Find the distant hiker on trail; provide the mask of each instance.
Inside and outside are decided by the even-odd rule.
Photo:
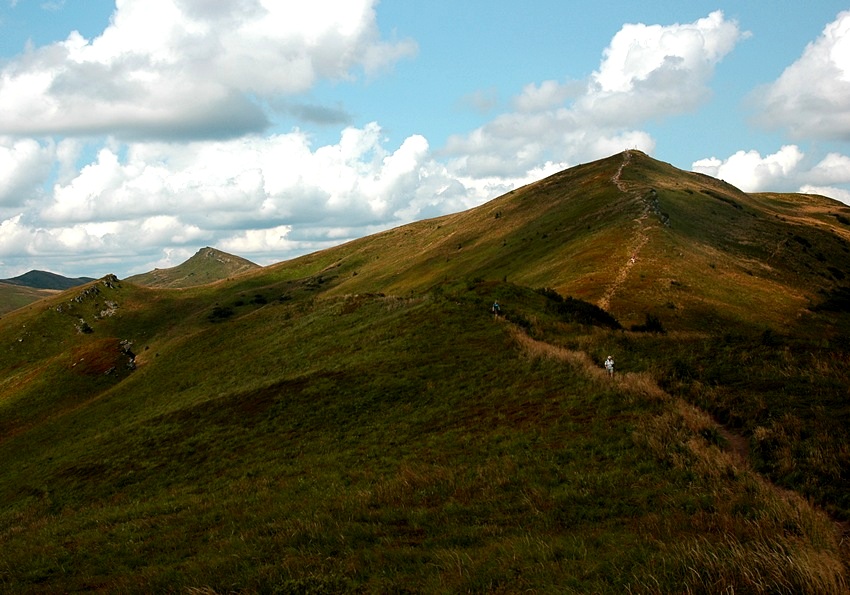
[[[613,378],[614,372],[614,362],[613,358],[609,355],[605,361],[604,366],[609,376]]]
[[[493,312],[495,319],[496,317],[497,319],[501,312],[500,310],[500,306],[497,300],[493,303],[491,310]]]

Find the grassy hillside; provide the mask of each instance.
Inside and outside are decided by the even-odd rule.
[[[415,224],[217,283],[178,291],[142,286],[108,277],[0,318],[0,574],[0,589],[18,593],[93,591],[232,593],[445,592],[662,593],[670,592],[841,593],[848,589],[848,546],[839,521],[849,520],[847,392],[850,326],[843,283],[830,270],[843,271],[842,207],[817,197],[749,196],[632,153],[566,171],[465,213]],[[748,244],[759,236],[784,239],[785,257],[772,260],[764,242]],[[608,353],[618,361],[613,380],[600,367]],[[488,306],[499,298],[505,316],[494,319]],[[695,226],[687,216],[715,217]]]
[[[58,291],[85,284],[95,279],[91,278],[69,278],[56,274],[43,271],[31,271],[22,275],[10,279],[0,280],[0,316],[7,313],[37,301]]]
[[[214,248],[207,247],[201,249],[193,256],[182,264],[166,269],[156,269],[152,271],[127,278],[129,282],[150,287],[171,288],[183,288],[208,284],[237,275],[250,270],[260,268],[256,264],[246,259],[223,252]]]
[[[0,316],[39,300],[56,292],[49,290],[37,289],[8,283],[0,282]]]
[[[671,329],[758,323],[777,330],[796,320],[799,314],[837,288],[850,285],[850,207],[822,197],[797,195],[748,195],[723,182],[698,174],[683,172],[634,150],[567,170],[465,212],[411,224],[277,266],[285,276],[294,270],[336,279],[334,294],[380,291],[397,294],[416,293],[462,278],[508,281],[532,287],[546,286],[606,307],[629,326],[643,321],[647,313],[662,317]]]

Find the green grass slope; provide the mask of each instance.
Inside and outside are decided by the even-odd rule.
[[[49,290],[39,289],[1,282],[0,283],[0,316],[39,300],[56,292]]]
[[[3,385],[0,497],[7,503],[0,517],[0,584],[14,592],[118,591],[135,592],[204,589],[208,592],[485,591],[532,589],[566,592],[659,592],[690,585],[695,591],[724,586],[840,592],[845,580],[831,523],[799,498],[776,492],[725,450],[712,422],[659,390],[647,375],[634,373],[612,383],[574,352],[531,337],[521,329],[536,315],[535,332],[594,337],[594,328],[562,322],[545,296],[520,287],[482,284],[448,295],[407,298],[372,296],[325,298],[312,296],[309,286],[288,286],[288,299],[238,305],[230,317],[215,316],[201,293],[163,305],[155,321],[139,305],[157,294],[115,282],[93,286],[81,301],[60,300],[17,341],[18,366]],[[511,295],[513,322],[491,319],[485,303],[494,290]],[[146,341],[133,345],[138,368],[129,371],[120,341],[145,335]],[[115,315],[96,318],[105,301],[119,304]],[[79,333],[80,319],[91,320],[92,333]]]
[[[575,168],[465,213],[415,224],[213,284],[177,290],[147,287],[109,277],[51,297],[0,320],[0,590],[18,593],[113,592],[285,593],[486,592],[620,593],[713,592],[842,593],[848,588],[847,544],[836,521],[850,520],[847,419],[848,319],[842,286],[829,267],[841,271],[841,208],[818,197],[750,196],[713,190],[742,208],[703,192],[719,184],[631,153]],[[743,307],[762,298],[733,292],[740,263],[750,263],[740,293],[780,287],[778,312]],[[667,260],[712,257],[717,288],[698,283],[699,266],[679,270]],[[748,244],[750,223],[754,236],[787,239],[785,258],[765,262],[768,247]],[[662,333],[620,329],[600,302],[624,325],[658,311]],[[610,380],[599,367],[607,354],[615,355],[619,373]],[[689,209],[715,223],[685,225]],[[494,320],[488,305],[498,297],[505,316]],[[627,246],[611,256],[608,240]],[[781,203],[800,199],[808,211]]]
[[[207,247],[201,249],[193,256],[182,264],[166,269],[156,269],[147,273],[132,276],[127,278],[129,282],[150,287],[171,288],[183,288],[207,284],[225,279],[259,267],[260,266],[246,259],[223,252],[214,248]]]
[[[7,313],[37,301],[58,291],[82,285],[95,279],[89,278],[69,278],[56,274],[43,271],[31,271],[22,275],[10,279],[0,280],[0,316]]]
[[[546,286],[603,306],[629,325],[642,322],[647,313],[664,318],[669,327],[688,329],[736,324],[766,324],[779,328],[795,321],[804,310],[850,281],[850,208],[836,201],[809,195],[748,195],[718,180],[672,168],[637,151],[629,152],[566,170],[465,212],[411,224],[277,266],[284,275],[295,269],[338,280],[334,290],[338,294],[377,291],[400,294],[423,291],[460,278],[505,280],[533,287]]]

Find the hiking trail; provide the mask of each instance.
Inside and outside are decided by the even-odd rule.
[[[778,485],[754,469],[750,457],[750,451],[747,438],[723,425],[702,409],[663,390],[651,375],[645,372],[617,372],[613,378],[585,352],[572,350],[532,338],[522,330],[509,323],[511,336],[529,357],[554,359],[565,363],[600,384],[611,384],[628,400],[632,399],[670,402],[681,423],[697,436],[706,428],[716,430],[726,442],[725,446],[718,445],[714,448],[705,448],[688,443],[689,447],[709,468],[720,469],[724,472],[735,473],[743,471],[752,475],[786,501],[804,501],[803,497],[792,490]],[[841,557],[845,564],[850,564],[850,522],[839,520],[821,508],[815,507],[832,520]],[[651,422],[642,429],[651,429]]]
[[[632,268],[638,260],[640,252],[648,242],[649,238],[645,231],[644,223],[652,210],[651,202],[646,201],[643,211],[634,221],[634,230],[628,244],[627,259],[619,269],[616,275],[597,304],[600,308],[607,310],[613,297],[628,277]],[[623,160],[611,180],[620,192],[628,196],[640,200],[644,199],[642,193],[622,180],[622,173],[631,161],[631,151],[626,150],[623,154]]]

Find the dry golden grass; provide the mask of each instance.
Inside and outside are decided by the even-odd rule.
[[[640,418],[634,433],[634,441],[674,468],[695,475],[706,490],[702,496],[712,503],[709,511],[699,510],[689,516],[691,528],[709,535],[723,535],[721,539],[698,538],[673,545],[662,555],[659,573],[637,577],[628,592],[639,593],[665,593],[672,582],[685,593],[745,592],[752,593],[846,593],[848,586],[834,523],[830,518],[796,493],[778,488],[753,471],[739,449],[730,444],[720,445],[729,434],[702,410],[680,399],[674,399],[663,391],[648,373],[617,374],[612,380],[585,352],[567,349],[534,339],[514,327],[511,335],[528,357],[552,359],[565,363],[599,383],[611,383],[629,398],[668,403],[661,414]],[[742,523],[740,518],[741,492],[764,504],[752,518]],[[669,518],[657,517],[653,526],[651,516],[644,520],[648,530],[662,534],[678,530]]]
[[[593,360],[586,352],[567,349],[534,339],[515,327],[511,327],[510,331],[514,339],[528,356],[534,358],[551,359],[566,363],[578,371],[597,382],[610,384],[627,396],[650,401],[657,400],[665,400],[670,397],[663,391],[649,374],[642,372],[617,372],[611,378],[605,369],[597,364]]]
[[[673,546],[662,561],[663,571],[653,576],[640,578],[629,593],[667,593],[667,589],[660,586],[674,582],[681,593],[739,593],[770,594],[781,593],[791,595],[802,593],[839,595],[847,592],[847,584],[843,577],[841,564],[831,554],[799,547],[786,540],[770,540],[743,542],[729,535],[719,543],[702,538]]]

